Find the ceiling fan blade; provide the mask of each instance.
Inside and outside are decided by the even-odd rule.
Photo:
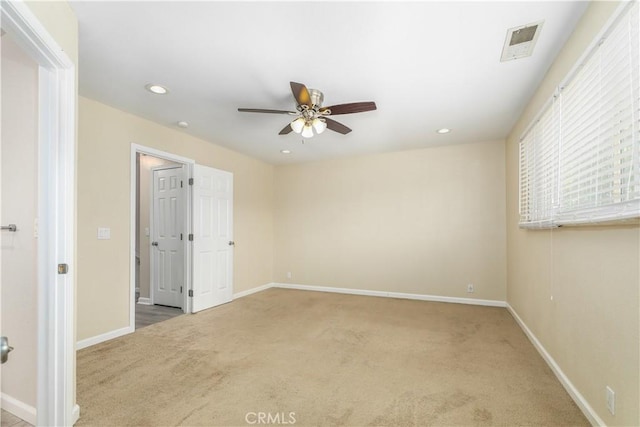
[[[245,112],[262,113],[283,114],[297,114],[299,113],[283,110],[262,109],[248,108],[238,108],[239,113],[240,112]]]
[[[324,119],[326,122],[328,130],[329,129],[342,134],[347,134],[353,130],[344,125],[336,121],[326,117]]]
[[[344,114],[357,113],[375,110],[377,109],[375,102],[358,102],[354,103],[341,104],[327,107],[320,108],[320,112],[324,111],[328,109],[331,111],[331,115],[337,115]]]
[[[294,82],[290,82],[291,89],[294,97],[299,105],[306,105],[310,107],[312,106],[311,102],[311,98],[307,88],[304,84]]]
[[[292,129],[290,124],[287,124],[279,133],[279,135],[285,135],[290,133],[291,131],[292,133]]]

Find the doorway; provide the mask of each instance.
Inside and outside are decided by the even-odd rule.
[[[0,215],[3,265],[0,281],[2,308],[0,324],[3,336],[11,334],[10,340],[15,348],[2,368],[2,408],[33,424],[44,425],[73,425],[79,416],[79,407],[75,405],[74,286],[75,127],[75,67],[67,55],[47,32],[29,8],[23,2],[1,1],[0,8],[2,19],[2,147],[0,151],[2,183],[2,207]]]
[[[183,163],[145,153],[137,152],[136,157],[136,222],[135,245],[136,274],[135,291],[135,330],[183,314],[186,306],[184,295],[187,291],[185,268],[186,263],[185,244],[188,227],[187,217],[186,176],[185,170],[188,166]]]
[[[129,331],[134,332],[136,323],[136,306],[152,304],[152,295],[151,276],[157,272],[149,273],[150,280],[149,297],[143,289],[144,268],[142,264],[147,248],[154,248],[153,230],[144,226],[140,195],[152,193],[139,187],[140,181],[147,176],[151,182],[153,175],[149,175],[141,169],[141,158],[157,158],[152,162],[162,162],[154,168],[166,169],[182,166],[183,174],[184,216],[181,222],[182,230],[183,270],[178,276],[183,278],[182,291],[182,313],[193,313],[230,302],[233,298],[233,263],[235,244],[233,237],[233,173],[197,164],[191,159],[136,144],[131,144],[131,215],[130,322]],[[148,251],[150,261],[153,252]]]

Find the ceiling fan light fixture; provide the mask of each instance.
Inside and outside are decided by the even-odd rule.
[[[316,118],[312,121],[312,125],[318,135],[322,133],[326,130],[327,126],[326,122],[325,121],[318,118]]]
[[[305,119],[302,117],[298,117],[298,118],[291,122],[290,126],[294,132],[300,134],[303,130],[304,125],[305,127]]]
[[[302,137],[306,138],[310,138],[314,136],[313,129],[313,127],[309,124],[305,124],[302,131]]]

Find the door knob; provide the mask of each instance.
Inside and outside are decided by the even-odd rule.
[[[13,349],[13,347],[9,346],[8,339],[8,338],[4,336],[0,338],[0,361],[3,365],[8,359],[8,355]]]
[[[151,243],[152,246],[156,246],[157,247],[158,246],[158,242],[155,241]]]
[[[235,244],[235,242],[233,241],[229,241],[228,244],[230,246],[234,246]]]

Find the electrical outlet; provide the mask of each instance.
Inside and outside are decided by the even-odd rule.
[[[291,279],[292,277],[292,276],[291,272],[287,272],[287,279]]]
[[[467,287],[467,293],[473,293],[474,291],[474,285],[472,284],[468,284]]]
[[[606,388],[606,404],[609,411],[612,415],[615,415],[615,393],[608,385]]]

